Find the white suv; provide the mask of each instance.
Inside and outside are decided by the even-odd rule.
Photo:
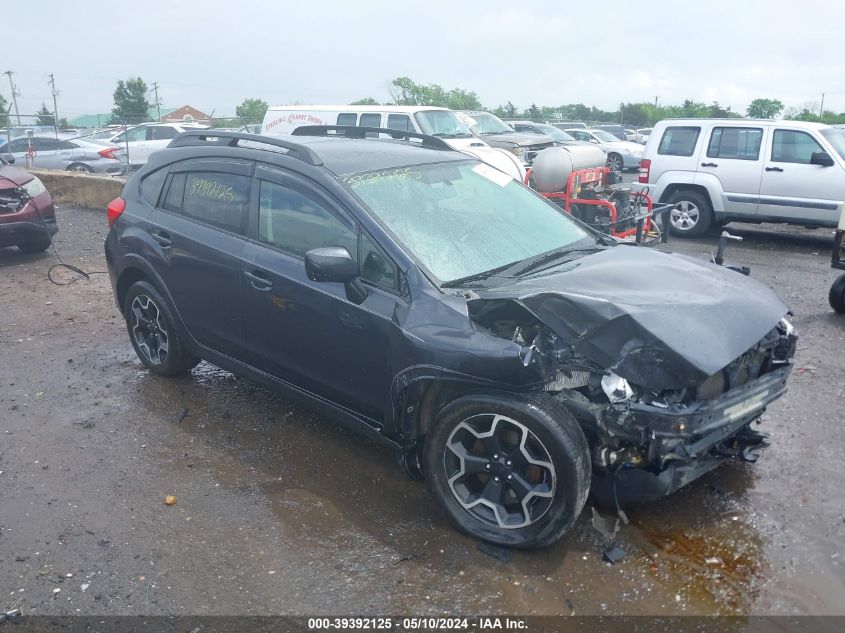
[[[671,230],[675,235],[690,236],[702,234],[712,225],[735,221],[788,223],[811,227],[836,227],[845,194],[845,132],[823,124],[794,121],[735,119],[673,119],[659,122],[653,129],[645,146],[637,190],[647,188],[654,201],[675,203],[671,216]]]
[[[128,149],[128,158],[130,166],[137,167],[146,163],[151,153],[164,148],[179,134],[187,130],[200,128],[205,129],[209,126],[193,123],[183,122],[185,123],[160,123],[142,124],[128,129],[112,136],[109,141],[123,149]]]

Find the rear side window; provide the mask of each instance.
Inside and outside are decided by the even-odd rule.
[[[361,113],[359,126],[363,127],[381,127],[381,114],[375,113],[367,113],[362,115]],[[378,135],[374,133],[367,133],[365,137],[377,137]]]
[[[356,231],[315,201],[293,189],[272,182],[262,181],[260,186],[259,209],[259,240],[276,247],[294,256],[303,257],[307,251],[316,248],[331,246],[345,247],[353,258],[357,260],[357,238]]]
[[[150,130],[151,134],[151,140],[166,140],[175,138],[179,132],[174,128],[167,126],[151,126]]]
[[[824,151],[817,141],[807,133],[793,130],[775,130],[773,138],[772,153],[772,162],[783,162],[809,164],[812,153]]]
[[[75,143],[67,141],[60,141],[59,144],[59,149],[64,150],[69,150],[76,149],[80,146],[79,145]]]
[[[404,114],[388,114],[387,128],[404,131],[414,131],[409,116]]]
[[[337,125],[355,126],[357,122],[357,115],[354,113],[339,113],[337,119]]]
[[[146,176],[141,182],[141,194],[145,201],[152,206],[157,206],[162,187],[164,183],[167,174],[168,168],[163,168],[155,171]]]
[[[186,179],[182,207],[182,214],[220,228],[235,232],[242,232],[245,219],[250,187],[250,178],[245,176],[214,172],[189,172]]]
[[[707,153],[707,157],[747,160],[758,160],[763,132],[761,128],[717,127],[712,131]]]
[[[698,137],[700,133],[700,127],[690,126],[675,126],[671,127],[667,127],[660,142],[657,153],[663,155],[686,156],[692,156],[695,150]]]
[[[166,189],[166,194],[162,202],[161,207],[166,210],[176,213],[181,213],[186,180],[186,172],[174,174],[169,180],[169,183]]]

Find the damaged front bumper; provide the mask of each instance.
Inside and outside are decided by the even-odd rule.
[[[639,451],[623,450],[602,454],[602,463],[597,464],[594,456],[593,496],[600,502],[611,506],[617,503],[633,504],[656,499],[672,493],[729,459],[753,460],[757,457],[749,450],[763,445],[763,436],[749,429],[749,425],[761,416],[768,405],[785,393],[792,363],[785,364],[742,386],[732,389],[719,397],[687,408],[672,410],[636,402],[627,406],[628,429],[640,435],[635,444]],[[620,455],[618,460],[613,460],[613,455]]]

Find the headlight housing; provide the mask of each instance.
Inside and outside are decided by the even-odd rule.
[[[611,403],[625,402],[633,397],[633,390],[627,380],[615,374],[611,373],[602,377],[601,383],[602,389]]]
[[[38,177],[33,176],[31,180],[21,186],[21,188],[31,199],[47,191],[46,188],[42,182]]]
[[[525,149],[517,145],[515,145],[512,149],[512,153],[516,156],[520,158],[524,158],[525,153]]]

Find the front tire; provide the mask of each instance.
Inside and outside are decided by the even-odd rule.
[[[841,275],[832,285],[829,294],[829,301],[830,305],[834,311],[841,314],[845,313],[845,275]]]
[[[200,360],[192,355],[184,348],[180,332],[176,326],[172,311],[168,303],[155,287],[145,281],[137,281],[128,289],[124,305],[124,314],[130,339],[138,357],[146,368],[153,373],[163,376],[174,376],[188,373]]]
[[[435,426],[426,437],[423,456],[424,470],[429,488],[455,527],[472,536],[500,546],[528,549],[546,546],[554,542],[573,526],[587,498],[591,476],[591,465],[588,444],[578,423],[565,407],[545,394],[515,394],[497,391],[484,391],[463,396],[446,405],[439,413]]]
[[[713,222],[713,212],[709,200],[699,192],[687,190],[681,190],[674,193],[668,201],[674,205],[670,213],[670,229],[673,235],[684,237],[691,237],[704,234],[710,227]]]
[[[42,252],[48,249],[51,244],[51,239],[49,235],[45,233],[43,236],[36,237],[28,239],[17,244],[17,247],[21,252],[30,254]]]
[[[65,171],[75,172],[86,173],[90,174],[94,172],[93,168],[83,163],[73,163],[67,167]]]

